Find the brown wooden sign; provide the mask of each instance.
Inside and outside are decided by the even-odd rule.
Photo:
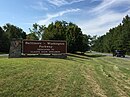
[[[66,41],[49,40],[39,41],[24,40],[23,43],[23,50],[22,50],[24,54],[63,54],[67,53],[67,45]]]

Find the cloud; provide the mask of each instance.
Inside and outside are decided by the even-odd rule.
[[[81,2],[86,0],[72,0],[69,2],[66,0],[48,0],[48,2],[54,5],[59,7],[65,5],[70,5],[71,4]]]
[[[55,14],[48,14],[46,19],[39,20],[38,23],[39,24],[44,24],[48,23],[51,19],[62,16],[65,14],[73,12],[76,12],[80,10],[81,9],[76,8],[78,9],[68,9],[64,11],[59,12]]]
[[[125,17],[128,13],[130,16],[130,8],[129,10],[121,14],[117,12],[111,11],[105,13],[100,16],[100,15],[95,18],[92,19],[88,21],[83,21],[79,23],[79,25],[81,28],[84,34],[85,33],[91,35],[97,35],[99,36],[105,34],[108,30],[109,32],[109,29],[114,27],[120,24],[118,23],[121,23],[124,16]],[[87,23],[84,23],[85,22]]]
[[[130,0],[101,0],[102,2],[102,3],[92,9],[90,12],[93,12],[91,13],[96,12],[97,13],[102,12],[108,10],[106,11],[111,10],[112,7],[115,7],[121,5],[130,4]]]
[[[47,6],[46,8],[45,5],[43,2],[39,1],[38,2],[37,1],[35,5],[31,5],[31,8],[38,10],[48,10]]]
[[[94,35],[98,35],[99,36],[105,34],[109,29],[114,27],[120,24],[124,16],[128,15],[126,14],[130,15],[130,0],[95,0],[91,0],[90,4],[93,4],[96,6],[94,6],[92,9],[91,6],[87,6],[91,8],[87,9],[84,8],[84,10],[80,11],[81,17],[78,17],[76,21],[72,18],[71,17],[67,17],[68,19],[66,20],[70,20],[70,21],[75,23],[80,26],[84,34]],[[51,22],[62,16],[66,14],[74,12],[77,12],[82,9],[69,9],[55,13],[56,14],[50,14],[46,15],[46,18],[45,18],[40,19],[36,22],[41,25],[45,24],[47,25]],[[77,2],[83,2],[83,1],[87,2],[87,0],[46,0],[50,3],[58,7],[60,7],[66,5],[70,5],[75,3],[79,4],[81,4]],[[37,3],[38,6],[42,6],[44,4],[39,2],[40,3]],[[98,2],[100,4],[96,5],[94,2]],[[82,17],[86,16],[85,19],[80,18]],[[117,7],[116,11],[114,8],[116,8]],[[64,20],[66,17],[64,18],[63,16]],[[99,2],[97,1],[101,1]],[[41,8],[42,10],[42,7]],[[123,8],[120,8],[121,7]],[[121,11],[122,10],[124,11]],[[76,16],[75,17],[76,19]],[[90,19],[87,19],[88,18]]]
[[[90,10],[85,14],[89,14],[92,15],[93,18],[90,19],[85,21],[78,22],[78,23],[81,28],[84,34],[85,33],[91,35],[97,35],[99,36],[104,34],[108,31],[110,30],[108,29],[115,27],[121,23],[124,16],[125,17],[127,14],[130,15],[130,0],[99,0],[102,1],[101,3]],[[115,10],[112,8],[117,7],[118,9],[119,10]],[[119,7],[122,5],[126,6],[122,8]],[[124,10],[123,12],[119,12],[122,10]],[[93,0],[94,3],[95,0]]]

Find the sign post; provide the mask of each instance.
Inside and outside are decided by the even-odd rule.
[[[10,58],[17,58],[21,57],[21,52],[22,54],[21,50],[22,46],[22,40],[21,39],[17,40],[19,39],[15,40],[17,39],[12,39],[10,46],[9,57]]]

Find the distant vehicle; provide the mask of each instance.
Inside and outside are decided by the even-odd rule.
[[[125,55],[126,51],[122,50],[115,50],[113,53],[113,58],[114,56],[119,57],[125,57]]]

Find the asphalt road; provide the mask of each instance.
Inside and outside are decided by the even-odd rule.
[[[94,54],[99,54],[108,56],[112,56],[113,58],[113,55],[109,53],[105,53],[95,52],[91,52]],[[122,59],[126,59],[130,60],[130,56],[126,55],[125,54],[125,58]],[[123,58],[121,57],[115,57],[118,58]]]
[[[0,54],[0,56],[8,56],[8,54]]]

